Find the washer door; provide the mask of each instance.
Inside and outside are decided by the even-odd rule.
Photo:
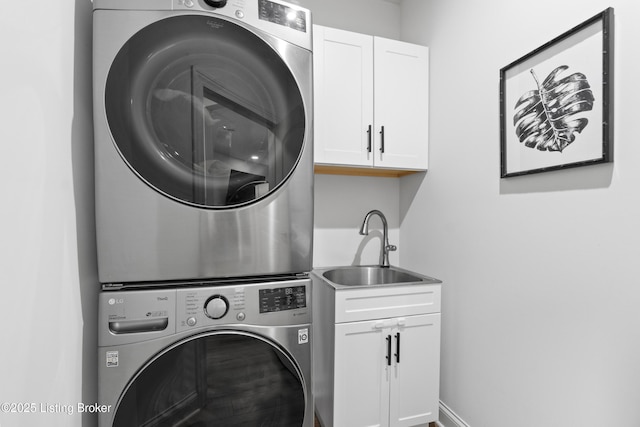
[[[290,357],[278,347],[250,333],[228,331],[199,336],[178,344],[164,352],[146,365],[129,385],[116,409],[113,427],[150,426],[190,426],[301,427],[304,418],[306,398],[301,374]]]
[[[289,68],[275,50],[261,38],[245,28],[226,20],[211,16],[183,15],[164,19],[146,27],[131,37],[118,53],[110,69],[106,84],[105,104],[108,123],[117,149],[130,168],[152,188],[175,200],[200,207],[222,208],[247,204],[266,196],[279,187],[295,168],[303,148],[305,125],[304,105],[298,86]],[[285,49],[299,49],[291,45]]]

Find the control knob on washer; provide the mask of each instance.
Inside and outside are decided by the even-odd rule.
[[[215,319],[219,319],[225,316],[229,308],[227,299],[221,295],[214,295],[207,300],[204,306],[204,311],[206,315],[210,318]]]
[[[215,8],[220,8],[224,7],[227,3],[227,0],[204,0],[204,1],[206,4]]]

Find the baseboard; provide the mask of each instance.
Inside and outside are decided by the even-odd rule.
[[[437,423],[438,427],[470,427],[466,422],[461,419],[458,415],[445,404],[441,400],[439,403],[439,419]]]

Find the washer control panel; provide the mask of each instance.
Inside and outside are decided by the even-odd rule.
[[[215,325],[246,324],[270,326],[288,325],[302,323],[307,323],[311,322],[310,303],[310,279],[276,282],[183,288],[177,288],[176,307],[176,330],[180,331]]]
[[[131,290],[103,291],[99,296],[99,346],[119,345],[153,339],[181,332],[216,326],[222,327],[244,325],[267,326],[285,326],[311,323],[311,278],[301,278],[288,280],[215,286],[211,285],[143,290]]]
[[[306,307],[306,286],[288,286],[286,287],[282,287],[259,290],[260,304],[260,313],[276,312],[286,310],[292,310]]]

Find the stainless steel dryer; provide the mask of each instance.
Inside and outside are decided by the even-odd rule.
[[[99,402],[103,410],[99,415],[99,427],[186,427],[223,426],[262,427],[312,427],[314,416],[311,377],[311,305],[310,279],[253,284],[240,282],[216,287],[188,287],[102,292],[99,298]]]
[[[276,0],[103,0],[94,0],[94,105],[96,204],[99,275],[100,283],[116,283],[271,275],[311,271],[313,207],[311,18],[308,10]]]

